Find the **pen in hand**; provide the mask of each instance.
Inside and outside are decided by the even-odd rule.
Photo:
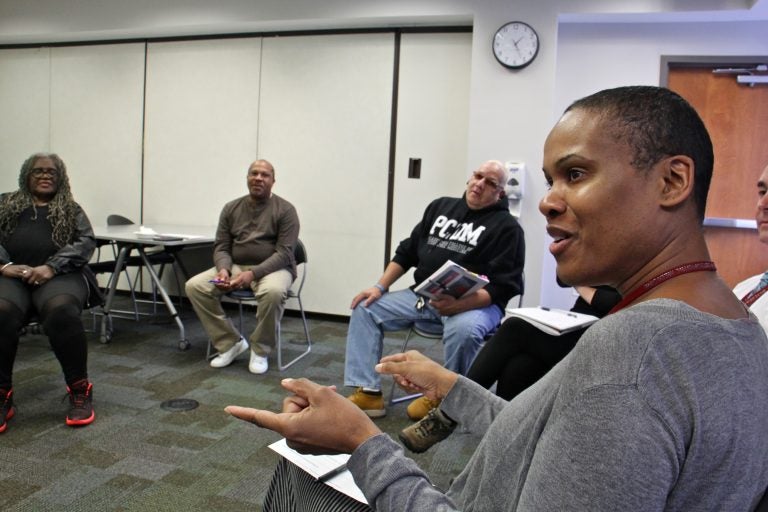
[[[317,477],[316,480],[322,482],[326,482],[335,476],[343,472],[347,469],[346,464],[341,464],[341,465],[322,474]]]

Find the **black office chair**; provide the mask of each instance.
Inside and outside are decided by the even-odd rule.
[[[301,295],[305,280],[307,271],[307,255],[305,245],[298,239],[294,252],[294,256],[299,274],[300,275],[289,290],[287,299],[294,299],[298,302],[299,310],[302,320],[307,348],[294,358],[284,365],[282,362],[282,337],[280,324],[277,325],[276,342],[278,370],[283,371],[310,353],[311,349],[311,340],[308,327],[308,324],[302,302]],[[237,290],[227,293],[226,296],[234,300],[238,303],[239,313],[239,332],[243,334],[243,304],[248,303],[258,305],[252,290],[248,289],[246,290]],[[214,355],[210,341],[209,339],[206,358],[209,359]]]

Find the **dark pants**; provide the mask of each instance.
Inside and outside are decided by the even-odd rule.
[[[506,400],[510,400],[539,379],[570,352],[586,329],[582,329],[558,336],[553,336],[543,332],[521,318],[511,317],[505,321],[479,352],[467,374],[468,378],[489,389],[497,381],[496,394]]]
[[[264,512],[296,512],[311,511],[334,512],[372,512],[371,508],[334,489],[322,482],[316,480],[302,469],[281,457],[276,468],[265,497],[263,508]]]
[[[62,367],[67,384],[71,384],[80,379],[87,378],[87,342],[81,318],[82,309],[88,294],[87,284],[82,274],[77,272],[56,276],[40,286],[29,285],[18,279],[0,276],[0,388],[8,389],[12,388],[12,374],[19,341],[19,331],[34,317],[41,324],[55,354]]]

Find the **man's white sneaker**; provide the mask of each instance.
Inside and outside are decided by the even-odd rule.
[[[231,364],[237,356],[248,350],[249,346],[246,340],[242,336],[239,341],[230,349],[220,354],[211,360],[210,366],[216,368],[222,368]]]
[[[268,358],[258,355],[252,350],[249,365],[249,371],[254,374],[262,374],[267,372],[268,368]]]

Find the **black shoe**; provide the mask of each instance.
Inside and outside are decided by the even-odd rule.
[[[95,415],[92,404],[92,384],[85,379],[81,379],[66,388],[69,395],[70,405],[70,409],[66,418],[66,424],[69,426],[84,426],[93,422]]]
[[[432,446],[446,438],[452,433],[457,424],[441,412],[438,406],[429,411],[424,418],[410,426],[402,430],[398,436],[402,443],[411,451],[415,453],[420,453],[424,452]]]
[[[12,387],[10,390],[0,389],[0,433],[3,433],[7,427],[7,420],[9,420],[15,415],[15,410],[12,397],[13,393]]]

